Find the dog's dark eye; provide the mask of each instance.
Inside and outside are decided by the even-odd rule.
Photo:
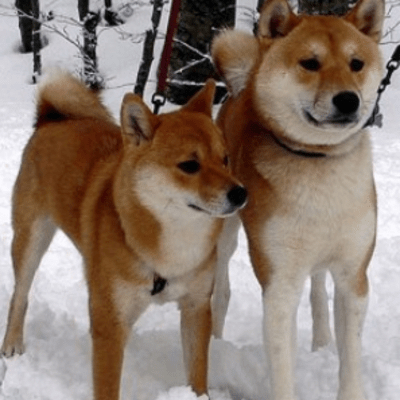
[[[361,71],[364,66],[364,62],[361,60],[357,59],[353,59],[350,63],[350,67],[353,72],[357,72]]]
[[[188,174],[193,174],[197,173],[200,169],[200,164],[198,161],[194,160],[190,160],[179,163],[178,165],[177,165],[180,170]]]
[[[309,59],[301,60],[300,63],[301,66],[305,69],[309,71],[317,71],[320,69],[321,65],[319,61],[315,58],[311,58]]]

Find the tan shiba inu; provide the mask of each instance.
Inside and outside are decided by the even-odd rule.
[[[335,330],[340,360],[338,400],[365,400],[360,373],[361,332],[367,304],[368,282],[366,271],[374,249],[377,211],[369,136],[364,127],[371,114],[382,74],[382,63],[378,47],[384,15],[383,0],[361,0],[345,17],[295,15],[285,0],[267,0],[260,17],[258,37],[236,31],[225,31],[213,42],[212,53],[217,68],[226,81],[231,95],[220,111],[218,122],[226,135],[234,172],[249,191],[248,205],[239,213],[249,241],[251,261],[263,291],[264,319],[264,337],[271,387],[271,400],[295,400],[294,371],[296,348],[296,311],[306,278],[312,275],[312,291],[311,295],[314,324],[313,348],[317,349],[331,340],[324,282],[327,269],[332,274],[335,285]],[[214,333],[220,337],[229,294],[226,267],[230,249],[234,248],[236,238],[232,226],[238,225],[237,219],[229,220],[221,241],[226,246],[220,250],[214,306]]]
[[[23,154],[21,168],[16,182],[13,199],[13,222],[14,234],[12,253],[15,275],[15,290],[12,298],[7,329],[1,353],[7,357],[23,352],[23,327],[29,290],[36,270],[57,228],[61,228],[72,240],[83,256],[88,287],[92,342],[94,399],[99,400],[115,400],[119,398],[121,370],[125,343],[132,325],[151,302],[178,301],[180,306],[184,359],[189,383],[197,394],[207,393],[207,364],[211,325],[210,299],[214,280],[217,241],[223,222],[222,217],[231,215],[246,202],[246,191],[231,174],[223,135],[212,121],[211,114],[215,85],[212,81],[184,107],[178,111],[158,116],[154,115],[137,95],[127,94],[122,103],[120,129],[96,95],[69,75],[62,74],[43,85],[39,93],[35,131]]]

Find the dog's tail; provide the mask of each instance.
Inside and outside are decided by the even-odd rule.
[[[37,98],[36,122],[35,127],[37,128],[44,123],[72,119],[93,118],[99,120],[114,121],[113,117],[102,103],[100,99],[99,94],[89,89],[85,84],[68,73],[64,72],[58,72],[46,79],[40,85]]]

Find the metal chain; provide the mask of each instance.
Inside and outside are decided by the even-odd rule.
[[[392,75],[400,66],[400,45],[396,47],[396,48],[391,58],[386,66],[387,71],[386,75],[381,82],[377,92],[377,97],[375,105],[373,112],[371,116],[364,126],[364,127],[371,126],[377,126],[381,128],[383,124],[383,116],[379,108],[379,102],[381,98],[382,93],[386,90],[387,86],[391,83],[391,79]]]

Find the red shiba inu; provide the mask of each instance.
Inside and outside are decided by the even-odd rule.
[[[212,80],[188,104],[178,111],[157,116],[152,113],[138,96],[127,94],[122,103],[120,129],[96,95],[68,74],[62,74],[43,85],[39,93],[35,131],[23,154],[21,168],[15,186],[13,200],[13,222],[14,234],[12,253],[15,275],[15,289],[11,303],[7,329],[1,353],[7,357],[23,352],[23,327],[29,290],[36,270],[55,233],[56,228],[61,228],[72,240],[83,256],[88,287],[92,342],[94,399],[99,400],[118,400],[124,347],[131,326],[150,303],[177,300],[180,306],[184,359],[189,383],[197,394],[207,393],[207,364],[211,325],[210,297],[212,292],[217,252],[216,247],[224,217],[231,215],[246,203],[246,191],[231,173],[222,132],[212,123],[211,114],[215,85]]]
[[[295,15],[285,0],[267,0],[260,16],[258,37],[236,31],[225,31],[215,39],[211,50],[215,65],[226,81],[231,95],[220,111],[218,122],[225,134],[232,159],[233,171],[248,189],[249,197],[247,206],[239,213],[248,238],[252,265],[263,290],[264,322],[264,337],[271,387],[271,400],[295,400],[294,371],[296,348],[296,312],[306,278],[312,275],[312,291],[311,295],[314,324],[313,348],[317,349],[331,341],[324,283],[326,270],[332,274],[335,285],[335,330],[340,360],[338,400],[365,400],[360,373],[361,333],[367,302],[368,288],[367,269],[375,244],[377,210],[369,136],[364,127],[371,114],[382,75],[382,63],[378,47],[384,16],[384,0],[361,0],[345,17]],[[228,220],[222,236],[214,305],[214,334],[221,337],[229,290],[226,270],[231,250],[235,247],[237,219]]]

